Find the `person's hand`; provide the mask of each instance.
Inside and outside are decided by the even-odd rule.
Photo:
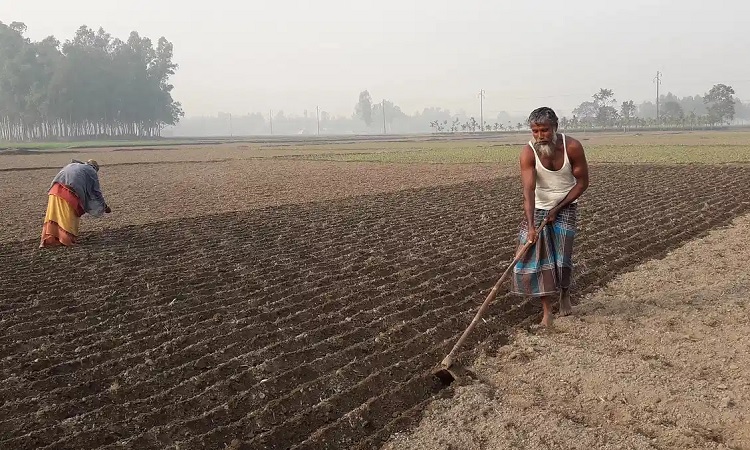
[[[559,211],[557,208],[552,208],[554,209],[549,210],[546,218],[546,222],[549,224],[553,224],[556,220],[557,215]]]
[[[535,228],[529,228],[527,235],[527,243],[533,244],[536,242],[537,238],[537,233]]]
[[[105,208],[105,213],[109,214],[110,213],[112,212],[111,208],[107,205]]]

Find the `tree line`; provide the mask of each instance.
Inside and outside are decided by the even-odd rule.
[[[24,36],[27,27],[18,21],[8,24],[0,23],[0,140],[12,141],[114,137],[158,137],[165,126],[174,125],[184,116],[180,103],[173,100],[171,93],[173,87],[168,81],[178,67],[173,61],[173,45],[162,36],[154,46],[151,40],[132,31],[126,41],[113,37],[101,28],[96,32],[84,25],[79,28],[72,39],[62,43],[52,36],[36,43]]]
[[[704,95],[688,96],[680,98],[671,93],[659,97],[659,103],[646,101],[638,105],[631,99],[618,104],[613,91],[609,89],[601,89],[592,96],[592,100],[583,102],[572,111],[572,116],[560,116],[560,127],[564,129],[623,129],[667,127],[676,128],[706,128],[731,124],[735,118],[750,119],[750,107],[734,97],[735,92],[732,87],[724,84],[716,84]],[[450,121],[446,119],[431,121],[429,125],[435,132],[482,131],[475,118],[471,117],[463,121],[454,118]],[[523,129],[526,125],[522,122],[512,123],[485,123],[483,131],[507,131]]]
[[[620,128],[625,129],[659,127],[713,127],[731,124],[738,109],[743,119],[750,119],[750,107],[744,105],[734,96],[735,92],[732,87],[724,84],[716,84],[703,96],[698,95],[679,98],[671,93],[659,97],[658,104],[647,102],[637,105],[631,100],[618,103],[612,90],[603,88],[592,96],[592,100],[583,102],[572,111],[572,117],[564,116],[560,118],[560,128],[575,129],[595,129]],[[440,117],[429,121],[429,127],[436,132],[510,131],[523,129],[526,125],[523,121],[498,120],[481,123],[474,116],[461,118],[457,117]],[[385,108],[388,123],[404,116],[403,112],[391,102],[385,101],[373,104],[368,91],[361,91],[354,113],[368,126],[379,127],[376,115],[382,116],[382,104]]]
[[[337,116],[322,109],[318,113],[314,107],[300,115],[275,110],[272,115],[258,113],[236,114],[220,113],[216,116],[190,117],[182,119],[178,126],[165,131],[177,136],[241,136],[274,134],[283,135],[299,134],[304,135],[327,134],[414,133],[434,132],[447,133],[492,131],[499,132],[526,130],[526,114],[510,114],[504,111],[491,115],[485,114],[483,127],[479,116],[460,111],[455,112],[438,107],[430,107],[408,114],[391,100],[374,101],[368,90],[361,91],[350,115]],[[679,98],[671,93],[660,96],[658,121],[655,101],[645,101],[638,104],[631,100],[617,103],[612,90],[602,89],[592,96],[592,101],[582,103],[573,112],[560,118],[561,127],[568,129],[643,129],[661,127],[705,128],[720,125],[732,120],[750,120],[750,105],[732,97],[733,88],[717,87],[714,91],[723,95],[698,95]]]
[[[730,124],[735,118],[737,107],[742,108],[743,116],[747,114],[747,107],[734,97],[735,92],[732,87],[724,84],[716,84],[703,96],[698,95],[679,98],[669,92],[666,96],[660,96],[657,103],[645,102],[638,106],[631,100],[618,103],[612,90],[602,88],[592,96],[592,100],[583,102],[572,111],[572,117],[562,117],[559,122],[562,128],[619,128],[676,127],[682,128],[691,127],[712,127]]]

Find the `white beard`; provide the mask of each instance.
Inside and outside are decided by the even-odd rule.
[[[537,144],[537,149],[540,154],[546,157],[550,157],[554,155],[558,139],[556,132],[553,136],[551,143],[543,144]]]

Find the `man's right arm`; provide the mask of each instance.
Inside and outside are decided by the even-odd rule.
[[[536,160],[534,154],[534,150],[528,144],[521,150],[520,164],[522,184],[523,188],[524,206],[524,211],[528,226],[528,240],[532,242],[536,241],[535,222],[534,218],[535,204],[536,172]]]

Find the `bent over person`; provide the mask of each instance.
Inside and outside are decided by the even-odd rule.
[[[577,200],[589,186],[589,173],[583,147],[579,141],[569,136],[558,133],[558,119],[554,111],[546,106],[535,110],[530,114],[528,121],[533,138],[521,151],[520,164],[523,189],[525,219],[522,223],[519,236],[519,248],[529,241],[533,244],[513,268],[513,293],[541,299],[543,310],[542,326],[552,325],[551,304],[555,297],[559,298],[559,314],[563,316],[571,314],[570,291],[573,267],[572,256],[574,238],[576,233]],[[546,218],[548,223],[537,236],[536,230]]]
[[[64,245],[69,246],[75,244],[79,231],[80,217],[87,213],[95,217],[100,217],[105,213],[112,212],[101,193],[98,176],[99,166],[96,161],[90,160],[85,163],[73,159],[71,163],[62,168],[54,178],[48,193],[48,203],[41,238],[40,248]]]

